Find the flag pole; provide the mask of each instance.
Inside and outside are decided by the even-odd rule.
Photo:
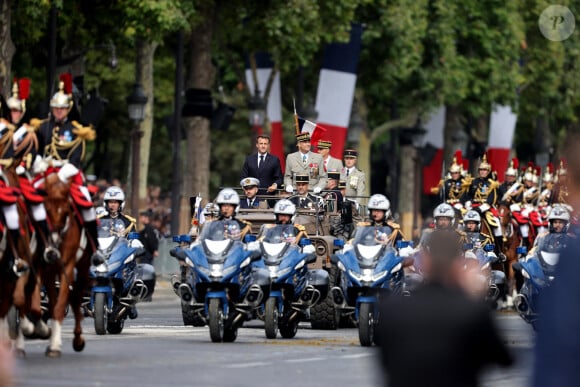
[[[296,131],[296,135],[300,134],[299,124],[298,119],[297,113],[296,111],[295,98],[293,98],[294,114],[295,127]]]

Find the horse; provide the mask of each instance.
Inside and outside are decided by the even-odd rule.
[[[45,174],[44,189],[47,195],[45,204],[47,213],[47,218],[52,227],[51,238],[59,248],[61,257],[58,265],[51,265],[42,278],[47,289],[49,303],[48,307],[52,320],[52,332],[49,345],[46,350],[46,357],[60,357],[62,345],[61,330],[63,320],[69,303],[73,312],[75,321],[73,347],[76,352],[82,351],[85,346],[85,341],[82,335],[82,328],[81,324],[83,317],[82,302],[89,283],[90,258],[95,247],[84,229],[82,217],[71,196],[71,181],[67,174],[61,174],[54,170],[48,170]],[[58,290],[54,284],[55,275],[60,283]],[[70,165],[65,164],[60,170],[61,172]]]
[[[506,259],[504,263],[504,270],[507,280],[507,301],[509,306],[512,302],[513,298],[516,295],[523,284],[523,278],[520,273],[516,273],[513,269],[512,264],[518,261],[518,257],[517,248],[522,245],[522,238],[517,221],[513,218],[509,206],[502,202],[499,206],[498,210],[503,236],[502,235],[503,242],[501,252],[505,255]]]

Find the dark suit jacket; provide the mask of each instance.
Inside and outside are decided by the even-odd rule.
[[[484,304],[471,300],[460,291],[433,284],[421,287],[410,297],[389,297],[382,300],[378,331],[383,369],[388,377],[389,387],[406,386],[437,386],[456,387],[477,386],[477,379],[480,369],[488,363],[511,364],[512,359],[496,331],[489,308]]]
[[[266,189],[274,183],[281,187],[283,180],[283,176],[280,161],[278,157],[267,152],[263,165],[258,168],[258,157],[256,153],[249,156],[247,156],[241,171],[240,180],[249,177],[253,177],[260,180],[259,190],[258,195],[266,195]]]
[[[261,201],[259,198],[255,198],[252,204],[252,206],[251,208],[248,204],[247,198],[244,197],[240,199],[240,208],[243,209],[258,209],[260,205]]]

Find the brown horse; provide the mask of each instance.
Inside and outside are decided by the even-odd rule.
[[[512,265],[518,261],[518,257],[517,248],[522,245],[522,238],[517,221],[513,218],[509,207],[507,204],[503,203],[499,205],[498,211],[503,235],[502,253],[506,256],[506,260],[504,263],[504,271],[506,275],[508,288],[507,289],[508,306],[523,284],[523,279],[521,275],[513,270]]]
[[[52,265],[43,278],[48,293],[49,309],[52,319],[52,331],[50,343],[45,354],[50,357],[60,357],[62,345],[61,332],[62,322],[69,302],[75,318],[73,349],[78,352],[84,349],[85,341],[82,335],[82,328],[81,324],[83,317],[81,305],[85,291],[89,283],[89,275],[90,259],[93,249],[84,230],[81,214],[74,204],[70,194],[71,183],[69,178],[66,182],[62,182],[55,170],[46,174],[44,186],[47,195],[46,208],[48,219],[52,227],[52,239],[59,248],[61,256],[60,265]],[[57,288],[53,286],[55,275],[61,284],[57,295]]]

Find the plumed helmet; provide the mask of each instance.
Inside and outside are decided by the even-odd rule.
[[[469,221],[474,222],[480,223],[481,222],[481,218],[478,212],[473,210],[469,210],[464,216],[463,218],[463,222],[465,223]]]
[[[14,80],[11,97],[6,101],[8,108],[12,110],[17,110],[25,113],[26,107],[26,100],[29,96],[30,86],[30,79],[23,78],[19,80],[15,79]]]
[[[50,101],[50,108],[72,108],[72,78],[71,74],[61,74],[60,79],[59,85],[59,89],[53,96]]]
[[[125,203],[125,195],[123,191],[120,187],[116,186],[112,186],[108,188],[107,189],[104,194],[103,200],[106,204],[108,201],[113,200],[120,201],[120,204],[119,211],[122,211],[124,207]]]
[[[565,175],[567,175],[567,163],[566,159],[562,159],[564,158],[560,159],[559,167],[557,172],[558,176]]]
[[[506,176],[516,176],[518,175],[519,161],[518,159],[514,157],[510,162],[508,168],[505,173]]]
[[[548,163],[546,167],[545,171],[542,178],[542,181],[546,183],[549,183],[554,181],[554,167],[552,163]]]
[[[274,214],[278,214],[289,215],[293,216],[296,212],[296,206],[290,200],[286,199],[282,199],[277,202],[276,203],[274,207]]]
[[[491,171],[491,164],[488,162],[486,154],[483,154],[482,159],[479,165],[478,169],[484,169],[490,171]]]
[[[535,170],[533,162],[528,162],[528,166],[525,171],[524,178],[524,180],[533,181],[534,179],[534,174]]]
[[[217,196],[216,200],[216,204],[220,205],[223,204],[231,204],[235,206],[239,206],[240,200],[239,196],[236,191],[230,188],[225,188],[220,191]]]
[[[15,131],[13,135],[13,141],[12,143],[15,157],[22,157],[29,153],[32,153],[38,149],[38,140],[34,128],[26,124]]]
[[[442,203],[437,206],[434,210],[433,215],[434,218],[443,217],[448,217],[452,219],[454,219],[455,214],[452,206],[446,203]]]
[[[457,150],[454,155],[451,166],[450,165],[449,172],[452,173],[461,173],[463,168],[462,154],[461,150]]]

